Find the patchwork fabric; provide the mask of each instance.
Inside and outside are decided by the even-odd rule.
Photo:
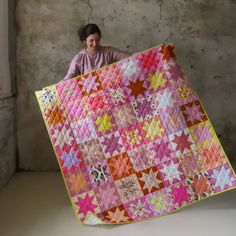
[[[119,224],[142,220],[168,214],[198,201],[236,187],[236,177],[205,111],[200,101],[180,67],[175,61],[174,46],[162,44],[118,62],[87,74],[45,88],[35,93],[64,179],[73,208],[77,216],[82,223],[91,225],[102,224]]]

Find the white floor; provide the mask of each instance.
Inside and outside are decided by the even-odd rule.
[[[126,225],[110,226],[84,226],[79,223],[72,210],[70,203],[62,177],[59,172],[22,172],[15,175],[4,189],[0,193],[0,236],[83,236],[87,235],[91,236],[122,235],[136,236],[143,235],[149,236],[158,235],[166,236],[170,235],[179,236],[177,235],[186,236],[205,235],[209,236],[213,235],[236,236],[236,190],[229,191],[205,200],[170,215],[141,222]]]

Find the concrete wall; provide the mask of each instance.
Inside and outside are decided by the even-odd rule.
[[[16,67],[16,58],[15,54],[16,50],[15,37],[15,0],[0,0],[0,53],[1,57],[0,64],[0,189],[6,184],[13,175],[15,171],[16,167],[16,145],[15,112],[15,95],[14,97],[16,91],[15,87]]]
[[[17,100],[17,115],[19,162],[20,168],[34,170],[49,170],[58,168],[54,154],[34,95],[34,91],[61,80],[66,72],[69,62],[78,49],[83,46],[79,41],[76,35],[77,28],[81,25],[90,22],[96,23],[100,26],[103,36],[102,45],[111,45],[132,52],[140,51],[161,43],[172,42],[177,46],[177,59],[198,93],[218,134],[227,154],[231,160],[235,160],[236,126],[236,78],[236,49],[235,45],[236,1],[230,0],[194,0],[190,1],[186,0],[101,0],[97,1],[93,0],[88,1],[82,0],[37,0],[17,0],[17,20],[18,24],[17,39],[17,59],[18,63],[17,78],[18,95]]]
[[[6,184],[13,175],[15,171],[16,163],[16,147],[14,118],[15,108],[15,99],[13,98],[6,98],[0,100],[0,189]]]

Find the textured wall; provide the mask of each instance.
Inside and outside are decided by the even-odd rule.
[[[8,1],[6,0],[0,0],[0,40],[1,38],[0,45],[0,53],[1,57],[0,64],[0,99],[3,98],[11,96],[11,86],[10,73],[8,59],[8,54],[9,56],[8,49]]]
[[[54,169],[58,168],[40,112],[33,91],[61,80],[66,72],[69,62],[73,56],[82,45],[76,36],[77,27],[88,22],[97,23],[101,28],[103,36],[102,45],[111,45],[132,52],[141,51],[161,43],[172,42],[177,46],[177,59],[198,93],[219,136],[228,155],[232,161],[235,157],[236,151],[234,145],[236,141],[236,105],[236,82],[235,78],[236,72],[236,49],[235,45],[236,1],[230,0],[194,0],[190,1],[186,0],[136,0],[103,0],[97,1],[65,0],[17,0],[17,18],[18,26],[17,39],[18,47],[17,51],[18,69],[17,73],[18,79],[17,115],[19,162],[20,167],[24,169]]]
[[[16,59],[15,55],[16,51],[15,36],[15,0],[0,0],[0,53],[1,57],[0,68],[0,189],[7,183],[14,173],[16,168],[16,151],[15,108],[15,97],[11,95],[15,95],[15,87],[16,65]]]
[[[15,172],[16,161],[15,154],[16,156],[16,151],[15,147],[16,147],[14,118],[15,108],[15,99],[13,98],[6,98],[4,99],[0,99],[0,189],[5,185]]]

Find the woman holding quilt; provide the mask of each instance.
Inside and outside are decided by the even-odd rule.
[[[67,80],[79,75],[85,74],[89,72],[110,64],[125,58],[131,55],[130,53],[108,46],[101,46],[100,43],[101,36],[101,32],[99,28],[96,24],[88,24],[80,30],[78,32],[79,37],[81,41],[85,43],[85,48],[81,50],[75,55],[70,64],[68,71],[63,80]]]

